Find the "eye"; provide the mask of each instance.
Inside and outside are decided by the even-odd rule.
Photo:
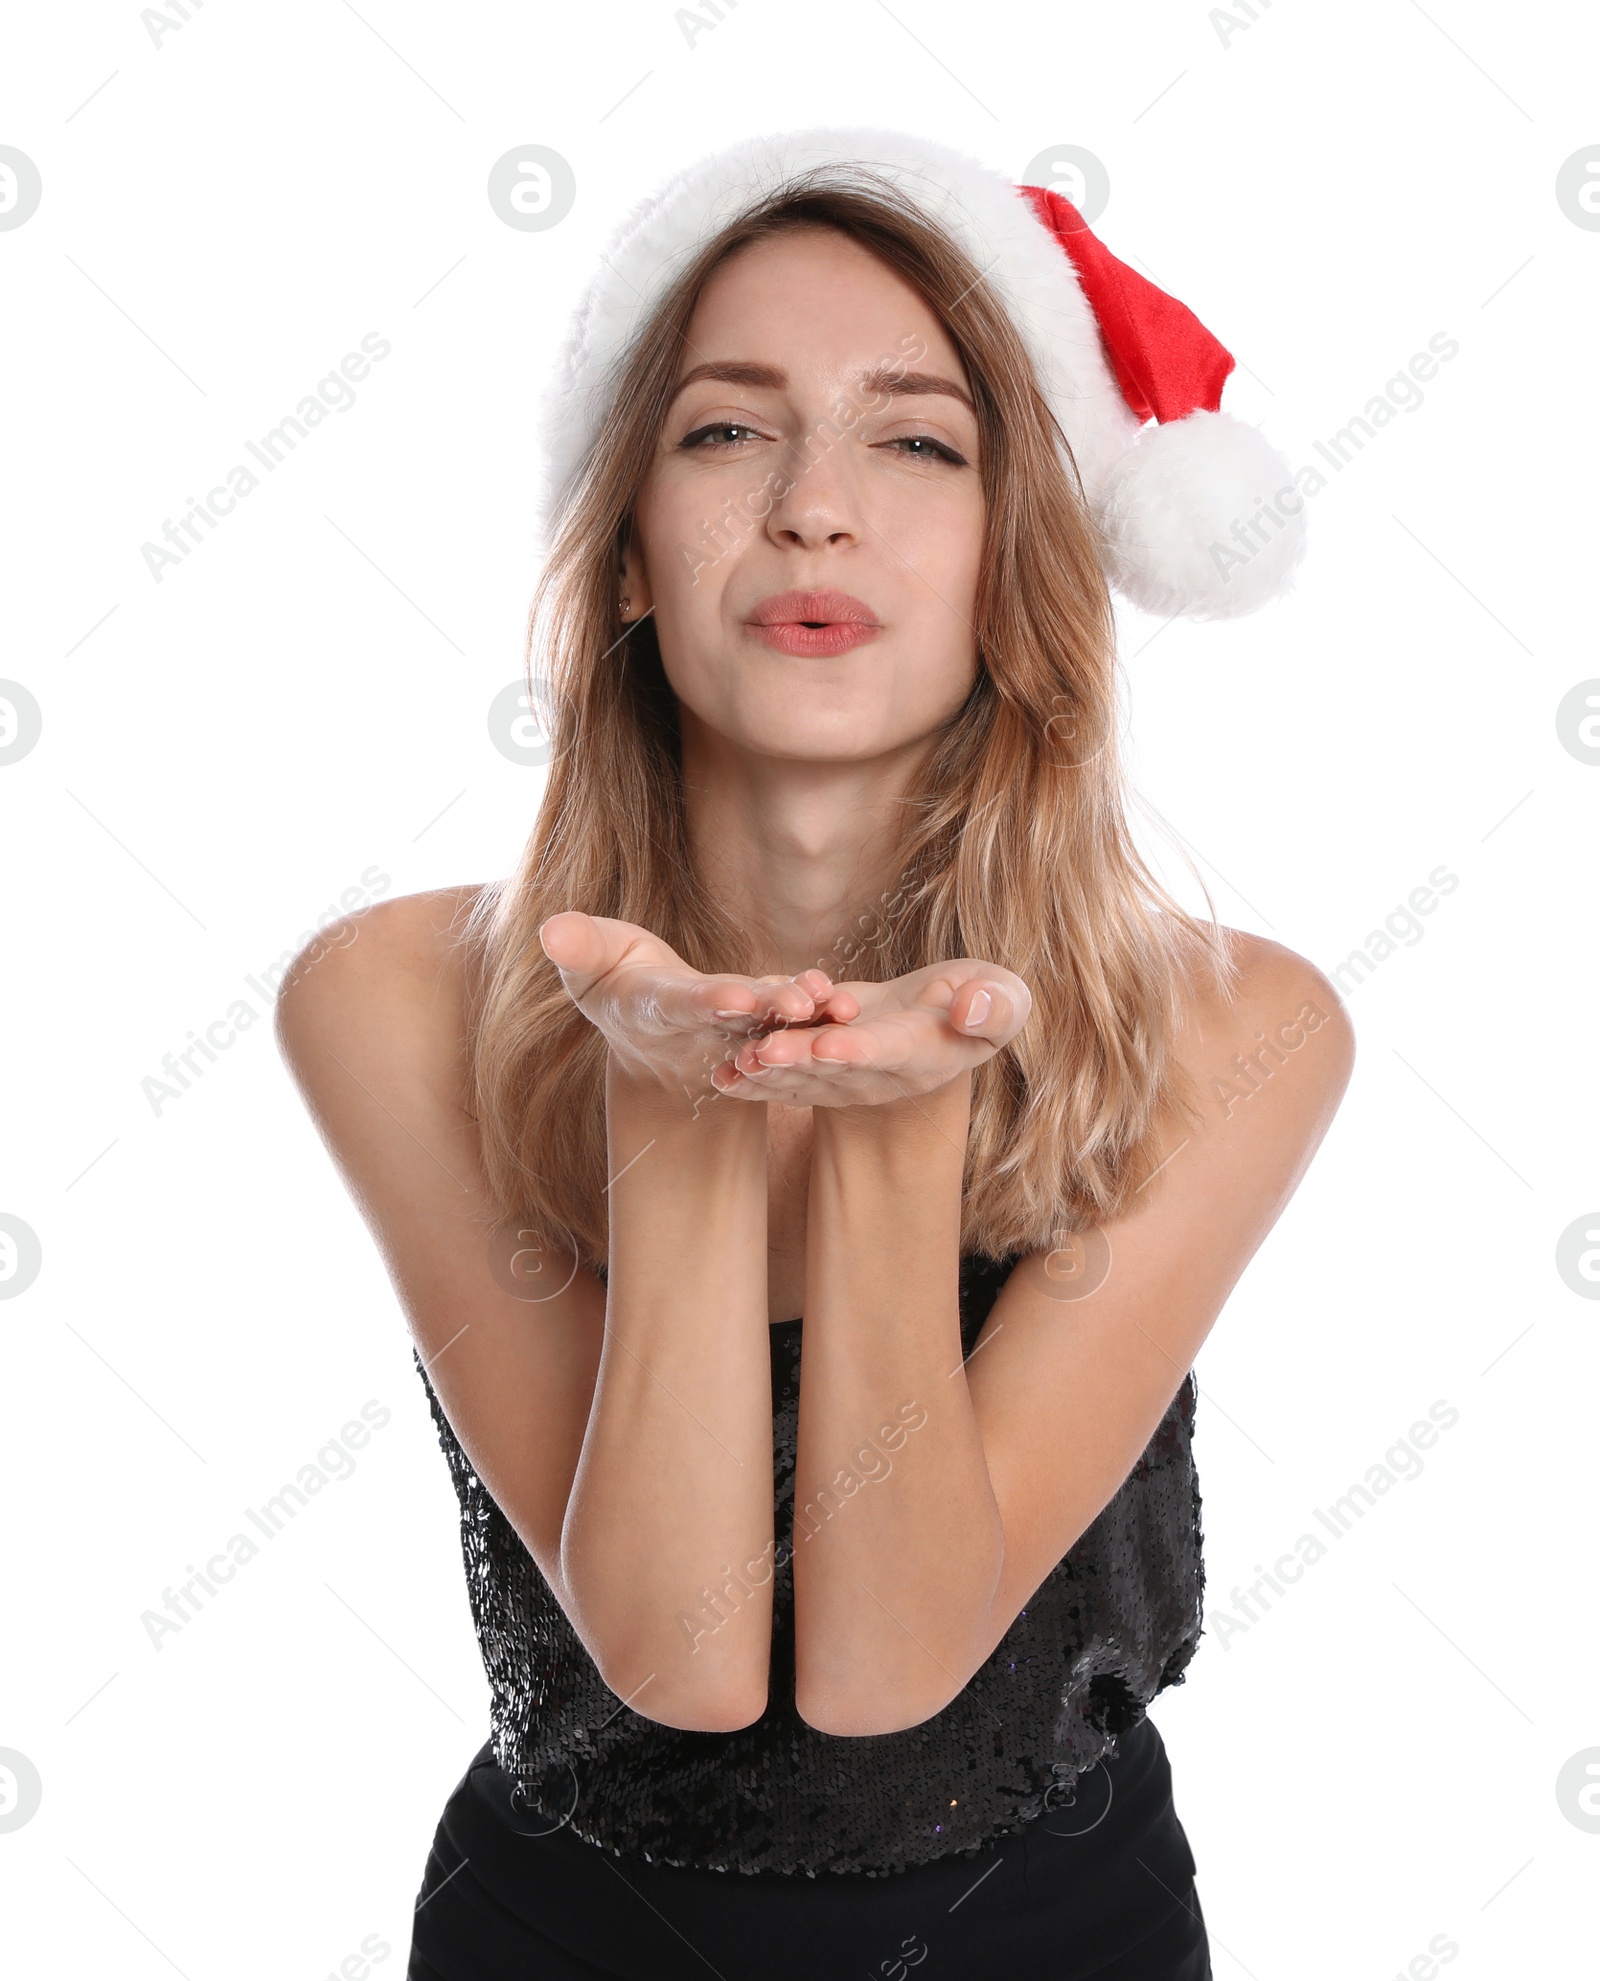
[[[942,460],[954,465],[967,465],[965,457],[952,447],[928,435],[902,436],[881,445],[906,450],[906,458],[922,460]]]
[[[728,436],[752,435],[755,429],[735,423],[717,422],[696,429],[686,436],[679,444],[682,449],[693,451],[710,451],[714,448],[739,445],[739,440]]]

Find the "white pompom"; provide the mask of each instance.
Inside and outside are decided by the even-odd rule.
[[[1111,581],[1126,599],[1157,616],[1223,620],[1245,614],[1286,593],[1305,548],[1304,497],[1284,456],[1254,427],[1226,413],[1201,410],[1181,420],[1147,427],[1110,469],[1095,509],[1109,542]]]

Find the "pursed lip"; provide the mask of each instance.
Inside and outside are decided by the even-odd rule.
[[[760,627],[787,625],[810,625],[820,627],[840,624],[875,629],[880,623],[870,608],[860,599],[837,590],[793,590],[764,599],[751,614],[750,624]]]

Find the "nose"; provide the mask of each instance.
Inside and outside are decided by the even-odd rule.
[[[826,420],[807,430],[791,448],[784,489],[774,502],[766,521],[770,539],[791,548],[844,547],[859,541],[863,526],[848,439]]]

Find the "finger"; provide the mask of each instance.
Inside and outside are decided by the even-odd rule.
[[[749,1077],[761,1078],[775,1072],[789,1072],[810,1063],[810,1031],[785,1029],[758,1037],[745,1044],[734,1056],[734,1063],[739,1071]]]
[[[749,1043],[736,1055],[734,1063],[746,1076],[761,1079],[769,1074],[817,1069],[827,1074],[860,1070],[891,1071],[909,1059],[915,1045],[904,1026],[872,1022],[783,1031]]]
[[[1007,1043],[1021,1028],[1031,1008],[1031,998],[1018,999],[1009,987],[993,980],[974,978],[965,981],[957,988],[949,1006],[948,1017],[952,1028],[962,1036],[982,1040],[997,1046]]]
[[[862,1008],[858,999],[849,991],[834,987],[824,999],[819,999],[812,1023],[816,1025],[841,1024],[850,1023],[860,1015]]]
[[[538,934],[545,953],[561,972],[564,985],[573,999],[581,999],[596,982],[619,964],[632,945],[637,933],[630,925],[607,918],[597,918],[580,911],[564,911],[541,924]]]
[[[687,1019],[700,1024],[723,1023],[743,1029],[755,1022],[760,1001],[746,980],[733,977],[705,977],[682,985],[682,1010]]]
[[[813,1051],[813,1064],[827,1072],[892,1074],[910,1063],[916,1056],[916,1044],[905,1028],[890,1024],[868,1021],[830,1029],[819,1036]]]
[[[730,1067],[731,1080],[721,1091],[796,1105],[810,1105],[819,1085],[831,1091],[854,1086],[861,1069],[804,1057],[768,1063],[756,1057],[752,1047],[745,1047]]]
[[[711,1083],[720,1096],[735,1098],[760,1098],[760,1083],[746,1078],[730,1060],[719,1065],[711,1071]]]
[[[785,1025],[810,1020],[817,1006],[813,995],[788,979],[751,980],[724,976],[687,980],[678,990],[675,1004],[671,995],[663,998],[663,1010],[689,1024],[720,1024],[740,1031],[759,1030],[773,1024]]]
[[[772,975],[756,979],[755,988],[769,1022],[786,1025],[810,1022],[831,989],[831,982],[821,970],[809,970],[791,978]]]

